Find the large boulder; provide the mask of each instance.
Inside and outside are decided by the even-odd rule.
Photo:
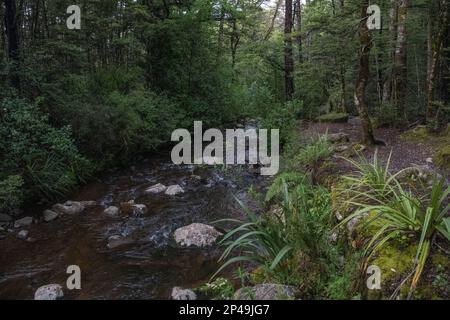
[[[34,296],[34,300],[55,300],[64,296],[62,288],[62,286],[58,284],[51,284],[47,285],[44,285],[37,289]]]
[[[286,300],[295,298],[295,293],[292,287],[284,285],[278,284],[264,283],[266,284],[259,284],[253,287],[246,288],[242,288],[235,292],[233,299],[236,300]]]
[[[174,239],[179,245],[188,247],[193,246],[202,247],[209,246],[215,243],[216,241],[222,234],[213,227],[211,226],[199,223],[194,223],[187,226],[179,228],[174,232]]]
[[[150,187],[145,190],[145,193],[157,194],[166,191],[167,187],[164,185],[160,183],[157,184]]]
[[[166,188],[168,189],[165,192],[166,195],[170,196],[174,196],[181,193],[184,193],[184,191],[181,186],[177,185],[172,185]]]
[[[63,204],[55,204],[52,208],[52,210],[58,213],[62,214],[73,215],[78,214],[84,211],[85,207],[80,202],[74,201],[67,201]]]
[[[28,226],[32,224],[33,222],[33,218],[31,216],[27,216],[27,217],[22,218],[15,221],[14,226],[16,228],[18,228]]]
[[[196,294],[191,290],[189,289],[185,289],[178,287],[174,287],[172,290],[171,294],[171,298],[174,300],[196,300],[197,298]]]
[[[0,223],[8,223],[12,221],[12,217],[6,214],[0,213]]]

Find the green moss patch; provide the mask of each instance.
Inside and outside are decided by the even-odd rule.
[[[435,156],[433,160],[435,164],[436,164],[441,167],[446,169],[450,169],[450,140],[448,144],[439,149]]]

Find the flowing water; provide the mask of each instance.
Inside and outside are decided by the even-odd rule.
[[[243,213],[233,196],[235,196],[256,209],[256,205],[248,193],[249,186],[261,190],[268,181],[246,166],[235,166],[228,171],[222,168],[183,166],[172,165],[169,156],[153,156],[125,170],[108,173],[105,178],[84,187],[75,195],[73,200],[97,200],[101,205],[74,216],[63,216],[53,222],[29,226],[29,241],[17,239],[16,232],[7,235],[6,239],[0,240],[0,298],[13,299],[33,299],[34,291],[41,285],[55,283],[65,286],[67,277],[66,270],[69,265],[78,265],[81,269],[81,290],[64,290],[67,299],[166,299],[170,297],[171,287],[178,286],[188,288],[195,287],[207,281],[219,266],[217,261],[222,249],[216,246],[208,248],[181,248],[174,242],[172,234],[175,229],[194,222],[209,223],[219,219],[233,217],[242,218]],[[148,206],[147,214],[113,218],[106,216],[102,211],[109,205],[116,205],[129,200]],[[143,190],[157,183],[168,185],[178,184],[184,188],[185,193],[171,197],[161,194],[145,194]],[[115,248],[108,248],[108,238],[119,234],[125,241]],[[202,176],[202,182],[192,180],[193,173]]]

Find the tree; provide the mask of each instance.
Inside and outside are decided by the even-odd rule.
[[[370,74],[369,59],[370,51],[372,44],[370,34],[367,25],[367,8],[369,5],[369,0],[362,0],[361,11],[361,19],[358,30],[360,43],[359,58],[359,68],[357,80],[355,85],[354,102],[361,119],[362,143],[372,145],[377,142],[374,138],[372,125],[369,116],[368,108],[366,100],[366,89]]]
[[[428,33],[428,42],[431,47],[431,54],[429,58],[427,78],[427,103],[426,118],[428,124],[436,124],[437,119],[437,108],[434,100],[436,83],[437,71],[440,61],[443,49],[444,39],[449,27],[449,20],[450,0],[440,0],[440,15],[438,29],[437,33],[433,36],[431,32]],[[444,90],[448,90],[448,88],[444,88]]]
[[[406,22],[408,11],[408,0],[398,0],[397,16],[398,16],[396,45],[395,48],[394,64],[393,87],[394,103],[396,107],[400,122],[404,122],[407,118],[405,109],[407,84],[407,37]]]
[[[293,99],[294,89],[294,62],[293,58],[292,37],[292,23],[293,19],[292,10],[292,0],[285,0],[285,10],[284,33],[284,61],[285,83],[285,97],[286,101],[290,101]]]
[[[5,27],[7,36],[8,48],[8,56],[11,61],[16,65],[15,69],[17,69],[19,62],[19,38],[18,31],[17,18],[16,5],[15,0],[5,0]],[[13,86],[18,90],[20,86],[20,81],[18,75],[13,71],[11,78],[11,82]]]

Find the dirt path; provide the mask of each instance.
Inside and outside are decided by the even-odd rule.
[[[391,171],[395,172],[408,167],[415,166],[421,166],[426,165],[436,170],[431,162],[430,162],[439,146],[433,141],[412,141],[401,138],[401,130],[392,128],[380,128],[375,130],[375,137],[379,140],[385,142],[386,146],[375,146],[366,148],[363,153],[367,158],[372,159],[376,148],[378,148],[378,154],[380,159],[384,162],[386,162],[392,149],[391,166],[390,164]],[[306,123],[301,126],[302,134],[308,136],[313,136],[318,134],[322,135],[326,133],[330,134],[342,132],[348,134],[350,139],[351,144],[360,142],[360,127],[358,117],[350,118],[349,123]],[[341,172],[348,172],[350,169],[346,161],[336,158],[336,161]],[[443,173],[448,176],[448,172]]]

